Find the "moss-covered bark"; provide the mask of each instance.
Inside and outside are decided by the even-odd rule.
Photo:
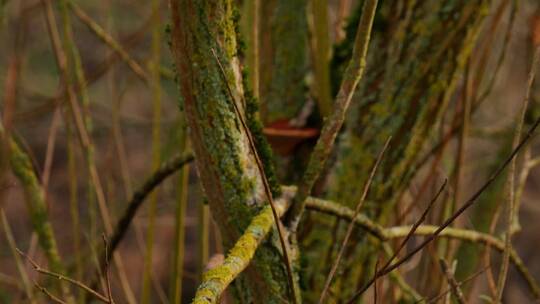
[[[288,120],[295,117],[303,105],[306,98],[307,88],[304,81],[308,66],[308,30],[306,14],[307,0],[270,0],[261,2],[261,10],[260,61],[260,92],[263,121],[270,123],[283,119]]]
[[[374,31],[368,57],[367,74],[358,89],[347,118],[347,128],[340,138],[337,154],[337,162],[332,170],[329,187],[329,196],[349,206],[356,204],[359,193],[379,150],[390,135],[394,137],[376,176],[367,202],[362,210],[384,225],[390,208],[394,205],[414,173],[412,164],[417,160],[420,151],[434,126],[438,125],[440,116],[447,104],[465,60],[470,52],[483,19],[487,12],[489,1],[402,1],[399,10],[393,1],[381,1],[374,24]],[[356,244],[351,244],[344,261],[341,277],[346,278],[346,285],[336,279],[336,298],[346,299],[373,268],[374,247],[367,244],[365,239],[359,238]],[[303,251],[309,252],[306,258],[311,261],[327,258],[332,259],[333,253],[328,241],[333,238],[331,233],[334,222],[326,220],[304,238]],[[355,15],[348,30],[348,39],[335,50],[333,83],[338,83],[343,71],[343,64],[350,55],[351,41],[359,13]],[[325,265],[318,268],[311,267],[306,275],[317,291],[327,272]]]
[[[264,191],[262,177],[258,169],[253,151],[250,150],[248,135],[235,111],[234,102],[243,114],[246,108],[241,75],[237,57],[236,27],[233,18],[233,6],[230,0],[211,1],[193,0],[171,0],[172,20],[172,48],[178,75],[178,79],[182,101],[189,127],[190,139],[195,153],[198,172],[213,215],[220,228],[226,248],[230,248],[239,238],[255,215],[268,203]],[[278,303],[289,297],[286,273],[282,260],[281,247],[271,237],[259,247],[252,264],[235,282],[237,299],[243,303]],[[220,62],[225,70],[220,69]]]

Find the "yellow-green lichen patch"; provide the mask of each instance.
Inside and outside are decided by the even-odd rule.
[[[203,282],[198,289],[193,303],[216,303],[224,289],[231,283],[233,279],[245,269],[251,261],[260,243],[271,229],[273,222],[273,216],[270,206],[265,206],[261,213],[254,217],[251,223],[244,233],[229,252],[222,265],[216,267],[206,272],[203,276]]]

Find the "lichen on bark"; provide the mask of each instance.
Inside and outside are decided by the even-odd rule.
[[[288,120],[294,118],[298,113],[303,105],[306,98],[307,88],[304,81],[307,73],[308,63],[308,29],[306,13],[307,0],[270,0],[261,2],[262,13],[261,24],[260,78],[260,91],[262,110],[262,118],[265,123],[270,123],[280,120]]]
[[[409,0],[400,2],[400,9],[396,9],[395,1],[381,1],[374,22],[371,50],[368,55],[366,74],[357,91],[346,121],[346,129],[340,137],[336,154],[336,162],[331,170],[328,187],[329,197],[348,206],[354,206],[359,196],[359,192],[380,149],[389,136],[393,136],[389,149],[374,179],[368,200],[361,210],[383,225],[387,220],[388,212],[397,201],[413,175],[413,164],[437,123],[442,112],[446,107],[465,60],[470,53],[490,1],[419,1]],[[374,247],[367,244],[365,238],[357,238],[348,251],[342,264],[343,272],[335,282],[336,299],[345,299],[350,296],[351,286],[357,286],[373,269]],[[334,253],[329,241],[335,237],[331,233],[336,221],[322,220],[314,215],[313,221],[323,224],[307,233],[302,248],[303,252],[310,252],[308,258],[312,261],[324,258],[331,259]],[[336,48],[333,69],[333,84],[338,83],[343,71],[343,64],[350,55],[351,41],[359,14],[354,14],[348,32],[348,37],[342,45]],[[327,271],[324,265],[316,269],[312,267],[306,275],[315,286],[322,284]],[[335,235],[339,236],[344,227],[338,228]],[[341,285],[340,278],[347,278],[346,284]]]
[[[226,249],[231,248],[234,243],[243,233],[252,219],[268,202],[264,193],[262,177],[258,169],[254,154],[250,149],[248,135],[235,111],[234,102],[244,116],[246,107],[241,71],[237,56],[237,45],[233,1],[229,0],[212,1],[192,0],[170,0],[172,19],[172,29],[171,33],[172,49],[178,74],[178,81],[195,156],[198,172],[213,215],[220,229]],[[288,292],[286,272],[282,260],[280,247],[269,239],[263,242],[256,254],[252,265],[235,282],[235,294],[240,302],[253,303],[278,303],[288,298]]]

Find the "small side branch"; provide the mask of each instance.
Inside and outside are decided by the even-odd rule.
[[[129,54],[125,49],[98,24],[76,4],[72,1],[67,1],[68,5],[78,19],[83,23],[101,40],[115,51],[135,74],[145,83],[148,84],[150,81],[149,77],[146,72]]]
[[[188,163],[194,160],[194,156],[190,153],[182,155],[178,155],[165,163],[148,178],[144,183],[133,195],[127,205],[128,206],[115,228],[114,233],[110,238],[110,246],[108,254],[102,256],[105,258],[101,261],[101,266],[103,270],[112,257],[114,252],[125,235],[135,216],[137,211],[144,201],[145,199],[152,191],[156,187],[165,179]]]
[[[199,304],[208,303],[216,303],[224,290],[249,264],[258,246],[266,236],[274,222],[271,208],[267,205],[252,221],[242,236],[231,250],[223,263],[207,272],[204,276],[201,284],[198,289],[193,303]],[[358,226],[362,228],[379,240],[384,242],[392,239],[403,238],[410,234],[414,226],[400,226],[385,228],[372,221],[361,213],[354,217],[355,212],[351,209],[334,202],[317,198],[307,197],[305,208],[335,216],[348,221],[353,221]],[[505,248],[504,242],[489,234],[471,230],[447,227],[439,233],[438,237],[454,239],[472,243],[481,244],[491,247],[502,253]],[[530,273],[517,253],[512,249],[510,253],[510,259],[520,274],[526,281],[531,292],[535,298],[540,298],[540,286]],[[276,203],[278,213],[281,217],[288,206],[289,199],[295,195],[296,187],[284,187],[284,195]],[[430,236],[441,228],[439,226],[431,225],[419,225],[414,232],[413,236]]]
[[[222,264],[206,272],[203,276],[201,285],[198,288],[192,304],[204,304],[217,303],[221,295],[225,289],[250,263],[259,245],[265,238],[275,223],[271,205],[266,205],[258,215],[254,217],[244,233],[235,244],[229,252]],[[284,190],[282,198],[275,200],[275,211],[281,216],[283,215],[291,198],[295,190],[291,187]]]
[[[36,272],[56,279],[60,281],[65,281],[85,291],[97,299],[104,303],[113,303],[109,299],[82,283],[69,277],[63,275],[43,268],[40,266],[32,259],[16,247],[17,252],[23,257],[28,260]],[[39,288],[43,291],[38,285],[35,285]]]
[[[479,244],[483,244],[495,249],[501,253],[505,251],[505,242],[491,235],[484,233],[472,230],[447,227],[439,233],[439,237],[449,238]],[[514,265],[520,274],[526,281],[531,292],[536,299],[540,298],[540,286],[536,280],[532,276],[515,250],[511,248],[510,253],[510,260]],[[385,229],[385,236],[387,239],[400,238],[406,236],[410,229],[410,226],[399,226]],[[432,225],[421,225],[414,234],[417,236],[429,236],[436,232],[441,227]]]
[[[459,304],[466,304],[467,302],[459,285],[454,276],[455,266],[457,264],[453,263],[454,267],[450,267],[445,260],[441,259],[439,262],[442,270],[445,275],[454,295],[455,295],[457,300]]]
[[[349,221],[354,220],[355,223],[380,240],[385,241],[392,239],[405,237],[411,232],[412,226],[401,226],[385,228],[368,219],[365,215],[360,214],[355,218],[353,218],[354,210],[331,201],[314,198],[308,198],[307,203],[307,208],[309,209],[336,216]],[[439,237],[455,239],[473,243],[483,244],[493,248],[502,253],[505,247],[504,242],[491,235],[472,230],[462,229],[448,227],[440,232]],[[540,286],[530,273],[517,253],[512,249],[510,252],[510,259],[520,274],[526,281],[531,292],[535,298],[540,298]],[[419,225],[414,234],[416,236],[430,236],[440,228],[439,226],[429,225]]]

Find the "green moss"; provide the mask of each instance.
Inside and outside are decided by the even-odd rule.
[[[366,203],[362,208],[363,212],[383,224],[403,190],[407,187],[414,173],[414,164],[436,125],[440,122],[441,113],[445,109],[458,77],[475,41],[479,26],[485,15],[485,8],[490,1],[409,1],[398,15],[392,1],[381,1],[377,10],[367,62],[366,74],[358,88],[347,117],[345,130],[339,139],[336,163],[329,183],[329,196],[351,207],[356,205],[361,189],[380,150],[389,136],[394,137],[376,174]],[[364,265],[364,269],[370,269],[373,265],[367,260],[369,248],[361,238],[356,245],[351,245],[351,255],[343,260],[344,267],[351,275],[342,286],[338,277],[335,284],[344,288],[338,298],[346,298],[348,286],[356,286],[365,273],[358,265]],[[357,25],[358,12],[353,15],[351,24],[347,29],[347,39],[336,48],[333,63],[333,83],[336,88],[352,50],[352,42]],[[327,243],[327,250],[319,250],[319,254],[312,257],[311,263],[321,259],[331,249]],[[302,247],[303,251],[311,251],[312,247]],[[312,233],[320,233],[316,228]]]
[[[259,156],[263,164],[266,177],[271,188],[272,194],[275,198],[281,195],[281,188],[276,176],[273,160],[274,158],[272,150],[263,132],[263,125],[259,118],[259,105],[256,98],[255,98],[250,90],[245,85],[246,113],[246,120],[255,144]],[[243,77],[244,83],[247,77]]]
[[[269,35],[268,39],[261,39],[261,47],[260,54],[261,58],[270,58],[261,62],[260,71],[260,89],[261,103],[264,110],[262,114],[264,122],[273,122],[277,120],[294,118],[298,113],[306,100],[307,88],[305,81],[308,65],[308,30],[306,12],[307,0],[271,0],[261,2],[263,14],[261,18],[262,28],[262,34]]]
[[[222,292],[233,280],[240,273],[254,260],[257,268],[269,284],[266,287],[273,292],[279,294],[286,294],[286,290],[283,290],[283,286],[274,280],[275,275],[285,275],[279,256],[278,252],[272,252],[272,248],[268,246],[262,246],[258,249],[260,242],[264,240],[266,236],[270,231],[274,223],[272,211],[270,206],[266,206],[257,216],[255,216],[246,230],[228,253],[226,258],[222,264],[206,272],[203,276],[203,282],[198,289],[193,303],[199,304],[206,303],[217,303]],[[281,303],[280,298],[270,297],[264,303]],[[238,293],[248,292],[247,290]],[[254,292],[263,292],[259,290]]]
[[[234,102],[243,110],[244,90],[241,83],[241,78],[237,55],[239,45],[236,38],[236,26],[232,1],[223,0],[214,2],[194,1],[189,5],[182,0],[178,0],[179,11],[182,28],[173,31],[173,39],[182,39],[182,50],[175,59],[178,70],[178,82],[183,98],[183,105],[186,115],[201,181],[213,215],[221,229],[226,248],[232,248],[231,256],[238,256],[237,261],[230,261],[228,268],[222,268],[209,273],[211,283],[205,290],[215,290],[214,285],[219,283],[222,278],[227,278],[239,261],[247,256],[255,244],[253,239],[242,237],[239,246],[231,247],[235,242],[249,228],[253,218],[260,210],[269,206],[264,194],[263,183],[245,131],[235,109]],[[265,242],[261,247],[262,256],[256,255],[254,262],[258,271],[240,275],[235,282],[237,298],[251,302],[253,294],[262,295],[270,301],[277,301],[281,298],[287,298],[286,290],[287,280],[283,272],[274,272],[260,266],[270,261],[278,268],[284,269],[280,253],[272,242]],[[262,134],[262,128],[256,117],[256,109],[253,105],[253,100],[249,98],[251,112],[245,113],[260,156],[276,198],[280,193],[270,164],[271,152]],[[256,286],[273,286],[265,291],[259,291]],[[253,234],[263,233],[254,228]],[[265,220],[255,218],[255,222]]]

